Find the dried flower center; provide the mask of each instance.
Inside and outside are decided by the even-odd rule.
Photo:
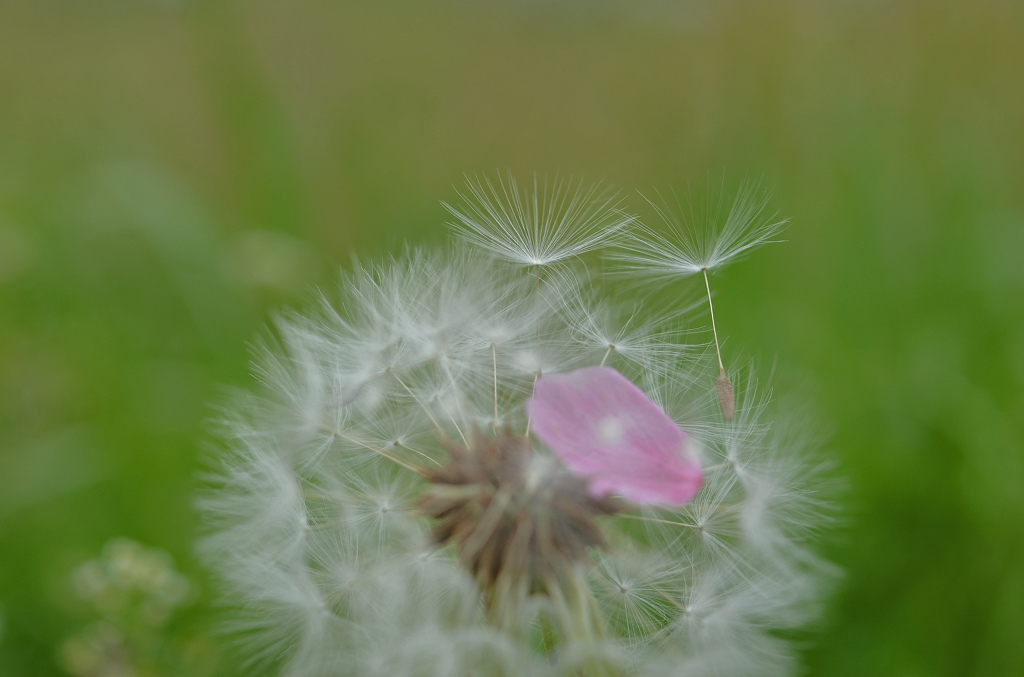
[[[485,592],[503,595],[515,587],[522,594],[549,593],[579,564],[587,561],[587,549],[605,546],[604,536],[594,518],[617,512],[617,505],[610,499],[597,499],[589,495],[587,481],[550,461],[536,456],[529,442],[506,431],[493,437],[478,432],[473,436],[472,449],[449,443],[450,461],[444,467],[428,472],[427,479],[432,483],[418,502],[423,513],[434,519],[433,536],[440,545],[454,544],[458,549],[461,562],[472,574]]]

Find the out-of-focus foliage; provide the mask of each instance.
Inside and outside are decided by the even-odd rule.
[[[156,674],[188,675],[191,671],[183,663],[181,647],[175,646],[174,635],[166,630],[176,611],[190,601],[191,583],[175,569],[173,559],[163,550],[145,547],[129,539],[119,538],[106,543],[100,557],[83,562],[73,571],[73,585],[77,597],[88,604],[95,617],[90,623],[63,642],[60,651],[61,666],[75,677],[100,677],[117,675]]]
[[[176,615],[166,631],[187,644],[191,674],[245,674],[211,635],[214,596],[191,555],[196,518],[191,507],[210,404],[248,377],[247,346],[274,308],[308,302],[313,285],[330,287],[353,251],[379,256],[408,238],[429,242],[442,237],[440,199],[451,199],[464,171],[510,169],[520,175],[562,172],[633,188],[695,186],[761,175],[776,188],[773,206],[794,220],[781,244],[716,277],[716,315],[738,347],[752,347],[812,384],[822,416],[835,423],[834,447],[848,477],[847,528],[830,553],[849,573],[807,660],[816,675],[1019,675],[1024,669],[1024,263],[1024,7],[1010,1],[625,3],[455,1],[443,3],[213,2],[22,2],[0,3],[0,675],[60,675],[60,644],[90,619],[90,607],[74,594],[73,571],[113,537],[126,536],[168,550],[199,588],[199,600]]]

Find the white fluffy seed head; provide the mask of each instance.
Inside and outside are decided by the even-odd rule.
[[[202,547],[236,609],[231,627],[256,661],[273,666],[283,675],[768,675],[788,673],[793,652],[771,631],[798,626],[810,618],[830,570],[809,548],[827,518],[821,471],[799,430],[751,377],[737,379],[737,416],[725,421],[713,390],[718,365],[705,337],[695,337],[672,311],[652,313],[635,297],[601,292],[600,273],[567,260],[613,241],[626,222],[609,196],[564,182],[523,191],[512,182],[476,180],[468,188],[476,206],[457,214],[463,244],[439,253],[409,249],[403,256],[346,274],[338,300],[312,314],[279,318],[275,339],[259,352],[259,394],[239,396],[224,418],[222,460],[199,504],[208,524]],[[453,546],[438,548],[431,534],[436,525],[418,508],[426,494],[459,504],[458,492],[482,488],[429,484],[426,478],[451,461],[453,447],[473,451],[473,437],[509,434],[534,443],[526,488],[535,491],[566,468],[531,436],[524,404],[542,375],[598,364],[614,367],[643,389],[687,434],[702,464],[705,484],[692,502],[679,508],[622,505],[614,514],[595,516],[604,544],[536,588],[518,588],[501,577],[483,591]],[[747,195],[718,237],[693,250],[702,265],[716,265],[771,236],[771,227],[749,228],[764,206]],[[484,526],[455,540],[462,544],[484,542]],[[522,524],[558,524],[559,515],[545,514]],[[506,505],[492,495],[484,505]]]

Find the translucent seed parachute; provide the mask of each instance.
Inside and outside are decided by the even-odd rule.
[[[714,381],[724,368],[672,310],[651,313],[638,291],[608,293],[606,261],[642,266],[640,238],[650,236],[610,193],[565,181],[524,188],[507,178],[471,181],[466,204],[454,206],[456,238],[446,250],[415,250],[344,275],[338,296],[314,312],[283,317],[258,359],[259,389],[230,403],[222,422],[223,453],[199,504],[207,522],[202,552],[219,577],[231,609],[229,628],[255,663],[283,676],[785,675],[794,667],[793,651],[776,632],[808,623],[832,571],[813,551],[814,538],[830,519],[825,480],[802,420],[768,397],[753,375],[739,379],[729,411],[722,408]],[[720,241],[702,244],[719,263],[765,239],[768,228],[744,235],[728,224]],[[673,285],[675,275],[654,263],[649,279]],[[764,204],[744,198],[745,213],[760,214]]]

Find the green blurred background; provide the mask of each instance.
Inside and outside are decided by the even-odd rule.
[[[779,371],[811,383],[848,483],[842,527],[827,548],[848,573],[804,653],[810,675],[1024,675],[1024,3],[987,1],[543,2],[485,0],[350,3],[298,0],[159,2],[0,1],[0,675],[63,675],[62,643],[97,616],[71,585],[72,571],[117,536],[167,550],[200,592],[168,623],[151,674],[228,675],[246,672],[211,633],[214,593],[192,553],[197,519],[191,505],[208,438],[207,422],[228,387],[249,385],[249,346],[276,309],[307,304],[316,285],[328,289],[354,253],[376,257],[406,241],[437,243],[445,237],[440,199],[452,199],[465,171],[561,172],[645,190],[760,175],[775,188],[774,207],[792,219],[787,240],[716,277],[718,318],[732,345],[778,361]]]

